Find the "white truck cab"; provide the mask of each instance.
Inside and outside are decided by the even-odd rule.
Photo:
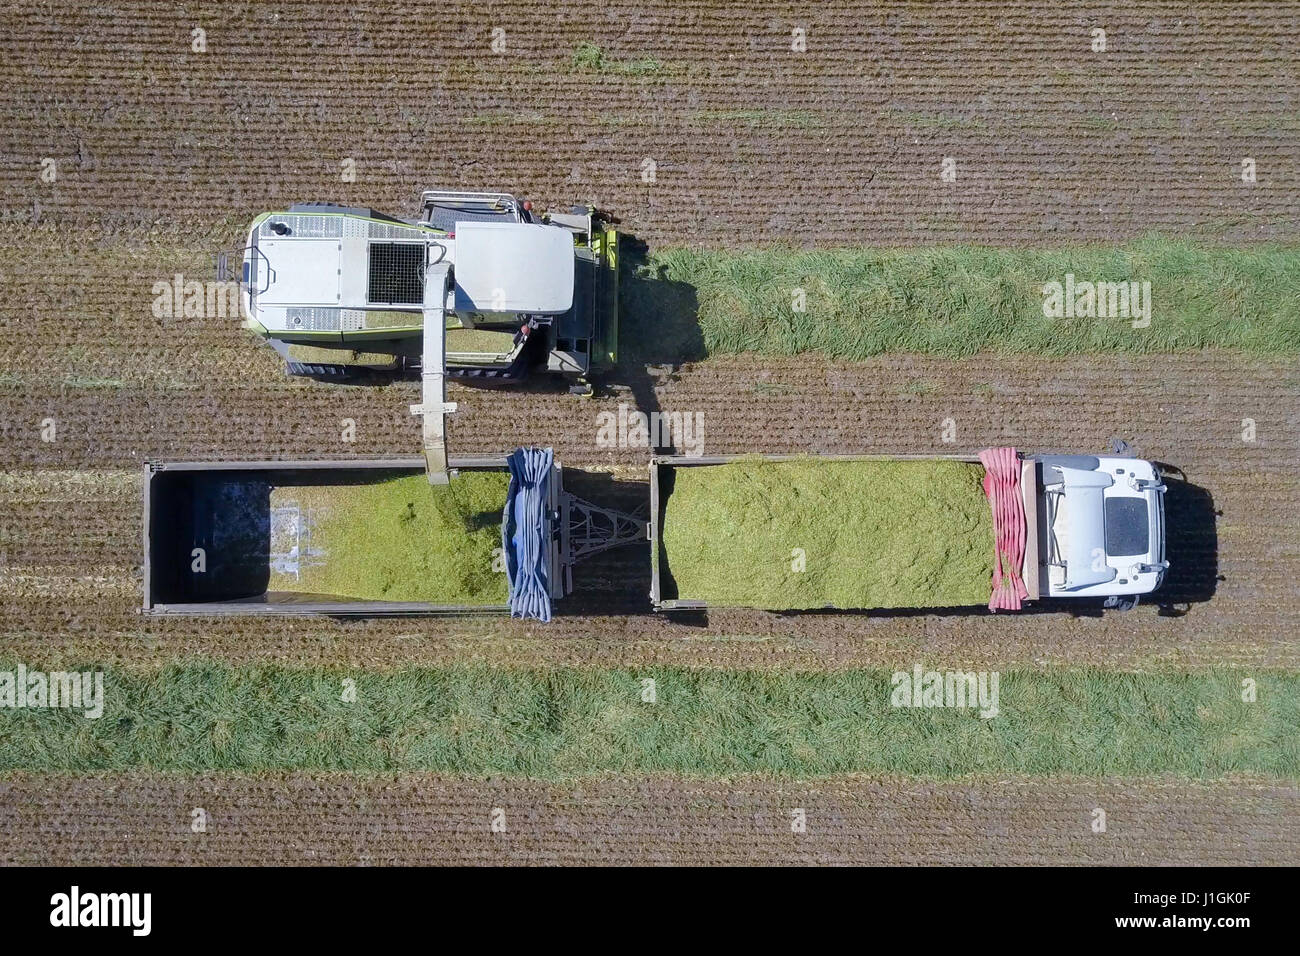
[[[1159,586],[1169,565],[1164,552],[1164,504],[1165,486],[1152,462],[1128,457],[1034,456],[1039,486],[1039,552],[1042,577],[1050,597],[1121,597],[1148,594]]]

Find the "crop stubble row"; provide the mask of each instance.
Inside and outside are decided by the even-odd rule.
[[[946,782],[844,776],[811,782],[761,780],[699,781],[664,778],[596,779],[564,784],[495,779],[469,780],[420,774],[371,778],[301,774],[256,777],[129,774],[79,777],[18,775],[0,779],[0,864],[586,864],[822,864],[835,863],[1013,865],[1062,863],[1139,864],[1295,865],[1300,859],[1300,791],[1282,784],[1244,778],[1203,783],[1164,780],[992,779]],[[207,832],[191,831],[195,806],[206,811]],[[806,832],[791,832],[792,813],[799,808],[806,814]],[[1106,832],[1092,831],[1096,808],[1106,812]],[[491,832],[492,813],[503,811],[504,832]]]
[[[1086,12],[1046,5],[838,4],[793,12],[783,4],[567,4],[562,15],[541,15],[535,4],[408,6],[362,2],[340,20],[334,7],[312,3],[203,9],[10,7],[0,75],[10,93],[0,143],[0,205],[8,214],[70,222],[187,224],[301,199],[335,199],[410,211],[418,187],[438,185],[513,189],[556,204],[593,198],[650,241],[737,243],[756,234],[802,242],[1027,242],[1123,238],[1154,229],[1204,232],[1237,241],[1296,233],[1300,132],[1294,96],[1300,70],[1290,44],[1300,29],[1300,10],[1294,4],[1099,4]],[[652,57],[660,67],[643,75],[575,72],[569,57],[582,42],[595,42],[618,64]],[[38,183],[39,161],[48,155],[61,163],[58,183]],[[958,183],[939,182],[941,157],[958,158]],[[208,53],[190,53],[190,30],[207,29]],[[507,53],[489,52],[494,25],[507,29]],[[1091,53],[1091,28],[1108,30],[1108,52]],[[1241,183],[1240,162],[1255,157],[1260,181]],[[791,52],[791,30],[808,30],[808,52]],[[339,181],[344,157],[357,160],[357,182]],[[654,184],[640,177],[647,156],[658,165]]]
[[[544,386],[512,393],[450,388],[460,408],[448,419],[453,455],[498,452],[523,444],[544,442],[573,464],[644,464],[645,447],[605,447],[597,442],[604,414],[628,410],[700,413],[706,453],[849,452],[941,453],[1011,442],[1029,450],[1101,451],[1112,434],[1131,438],[1143,454],[1180,466],[1196,482],[1221,472],[1284,473],[1300,451],[1300,373],[1291,359],[1265,360],[1228,352],[1168,355],[1092,355],[1055,359],[984,355],[960,361],[914,356],[887,356],[850,364],[805,357],[720,357],[682,367],[664,377],[634,372],[635,380],[593,400],[581,400]],[[309,384],[248,387],[236,382],[189,388],[77,387],[0,389],[0,468],[121,468],[152,459],[412,454],[419,446],[419,421],[408,413],[419,386],[403,383],[371,388]],[[41,440],[41,421],[48,417],[57,423],[56,441]],[[942,441],[943,422],[950,417],[957,429],[955,442]],[[355,442],[343,441],[342,420],[355,421]]]

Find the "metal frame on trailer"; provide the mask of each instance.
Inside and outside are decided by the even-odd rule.
[[[508,217],[515,221],[528,221],[532,219],[523,208],[517,197],[509,193],[491,192],[465,192],[434,190],[424,190],[421,195],[421,223],[436,229],[443,228],[433,224],[432,208],[437,208],[486,217]]]

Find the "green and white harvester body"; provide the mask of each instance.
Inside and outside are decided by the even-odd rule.
[[[218,273],[241,282],[246,325],[284,357],[289,374],[343,383],[362,383],[419,373],[424,383],[423,401],[411,410],[424,416],[431,480],[446,480],[442,415],[455,409],[445,401],[445,379],[486,386],[510,386],[541,373],[563,377],[576,394],[590,394],[592,375],[615,364],[617,353],[617,232],[594,207],[575,207],[567,213],[532,213],[531,204],[505,193],[431,192],[422,193],[420,218],[407,221],[368,209],[320,203],[291,205],[287,211],[260,214],[251,224],[237,271],[228,253],[219,258]]]

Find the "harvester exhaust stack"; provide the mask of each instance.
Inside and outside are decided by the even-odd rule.
[[[411,413],[423,417],[423,447],[429,483],[437,485],[449,483],[444,416],[456,411],[458,405],[446,401],[445,369],[445,312],[450,270],[450,263],[441,262],[426,268],[423,303],[422,399],[420,404],[410,406]]]

